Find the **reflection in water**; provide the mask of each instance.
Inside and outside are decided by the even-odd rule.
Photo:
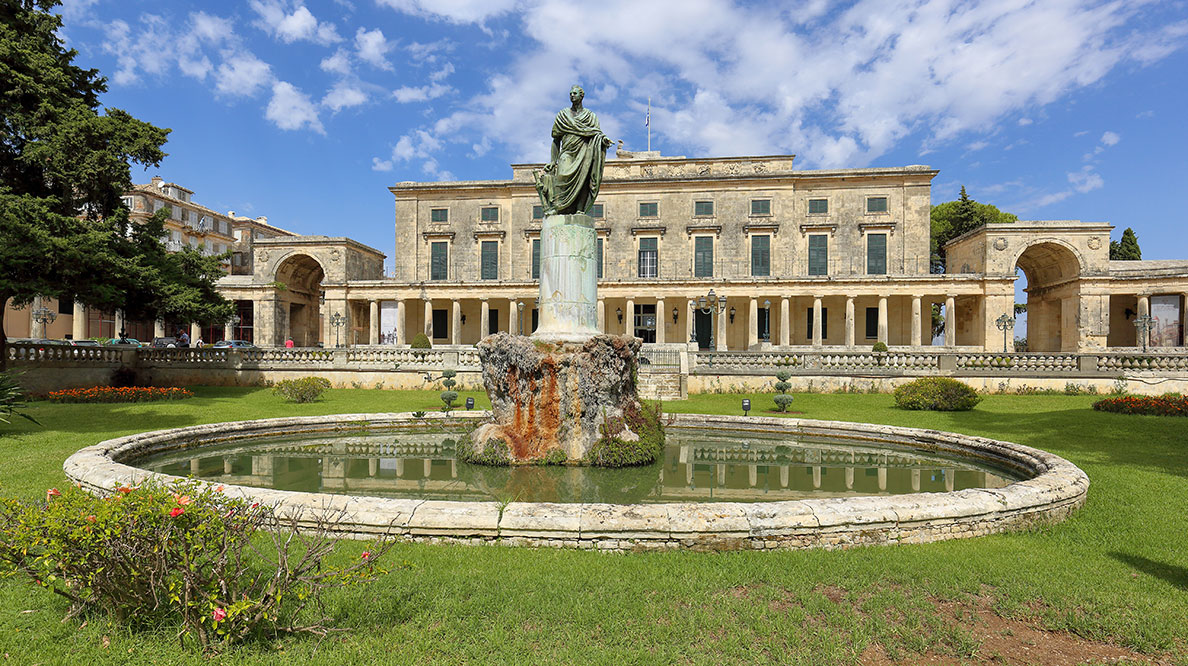
[[[173,475],[197,477],[221,483],[289,490],[422,499],[635,503],[686,501],[723,501],[746,502],[826,497],[950,491],[982,487],[1001,487],[1017,479],[1009,473],[972,461],[923,453],[889,444],[816,439],[805,440],[740,433],[714,433],[668,428],[668,444],[661,461],[648,467],[614,470],[573,467],[529,467],[495,468],[471,465],[455,460],[455,435],[439,431],[411,430],[367,434],[259,440],[157,455],[135,463],[142,468]]]

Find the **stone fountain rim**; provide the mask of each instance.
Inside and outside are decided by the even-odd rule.
[[[934,430],[863,423],[773,417],[676,414],[672,425],[685,428],[754,428],[769,432],[809,435],[826,433],[852,437],[876,437],[916,448],[990,460],[1032,477],[999,488],[933,493],[732,503],[583,504],[513,502],[509,503],[405,499],[289,491],[224,484],[226,495],[251,499],[297,515],[302,525],[312,525],[316,514],[344,509],[348,516],[338,524],[339,537],[368,539],[384,533],[408,540],[593,548],[608,550],[804,548],[935,541],[1015,530],[1062,520],[1086,501],[1089,477],[1071,462],[1045,451],[1005,441]],[[421,421],[410,412],[277,418],[209,424],[146,432],[103,441],[75,452],[62,465],[68,479],[99,496],[155,478],[168,483],[183,479],[134,467],[124,463],[166,449],[188,448],[232,439],[406,425]],[[420,418],[468,421],[488,418],[489,412],[426,413]]]

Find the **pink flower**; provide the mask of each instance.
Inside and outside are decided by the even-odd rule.
[[[370,551],[364,551],[361,555],[361,559],[365,560],[369,560],[371,556],[371,555]]]
[[[170,517],[176,518],[184,513],[186,511],[180,507],[176,507],[169,512]]]
[[[215,622],[223,621],[227,615],[226,609],[220,607],[216,608],[212,611],[212,617]]]
[[[192,501],[190,497],[186,496],[187,495],[174,494],[173,499],[181,506],[185,506],[191,504]]]
[[[59,490],[55,488],[49,488],[46,493],[46,497],[47,501],[51,500],[54,497],[60,496],[61,494]]]

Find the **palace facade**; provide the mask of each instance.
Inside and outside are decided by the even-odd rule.
[[[1136,347],[1140,340],[1135,323],[1150,315],[1149,345],[1183,347],[1188,286],[1188,261],[1109,261],[1110,224],[1052,220],[989,225],[947,244],[947,270],[936,274],[930,264],[930,183],[938,172],[926,166],[828,170],[796,170],[793,156],[691,158],[621,152],[607,163],[599,198],[591,212],[597,228],[598,320],[601,331],[633,334],[648,343],[691,344],[703,349],[746,350],[801,346],[869,349],[877,341],[899,349],[941,345],[955,349],[1002,351],[1012,333],[995,322],[1014,313],[1016,269],[1027,277],[1028,351],[1067,352]],[[438,345],[471,345],[494,331],[530,332],[535,328],[542,212],[531,174],[538,164],[517,164],[509,180],[398,183],[389,189],[394,199],[395,271],[385,276],[382,252],[345,238],[308,236],[259,239],[252,246],[251,268],[220,280],[221,292],[240,302],[241,318],[253,322],[249,334],[259,346],[280,345],[290,337],[298,345],[404,345],[422,331]],[[944,315],[944,327],[933,342],[933,305]]]

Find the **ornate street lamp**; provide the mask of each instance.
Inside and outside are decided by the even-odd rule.
[[[1015,318],[1004,313],[995,320],[996,327],[1003,332],[1003,349],[1004,353],[1008,353],[1007,340],[1007,329],[1013,329],[1016,321]]]
[[[690,302],[691,308],[704,314],[721,314],[726,308],[726,296],[717,296],[712,288],[706,296],[701,296],[695,301]],[[690,342],[696,342],[696,317],[694,319]],[[709,347],[714,348],[714,328],[711,323],[710,334]]]
[[[519,335],[523,335],[524,326],[523,317],[523,312],[525,307],[525,303],[523,301],[519,301],[516,305],[518,314],[517,320],[519,331]]]
[[[229,322],[232,328],[232,339],[241,339],[240,335],[241,331],[236,330],[239,325],[241,321],[241,317],[237,314],[233,313],[230,318]]]
[[[336,339],[335,346],[336,348],[340,346],[340,342],[339,333],[341,328],[345,323],[345,318],[340,312],[335,312],[330,319],[330,323],[335,329]]]
[[[767,342],[770,342],[770,314],[771,302],[769,299],[765,299],[764,303],[765,315],[765,324],[762,339]]]
[[[48,337],[47,332],[47,325],[57,319],[57,313],[42,305],[32,310],[32,316],[33,320],[38,322],[42,325],[42,329],[41,333],[43,337]]]
[[[1135,318],[1134,324],[1138,330],[1138,334],[1142,341],[1142,349],[1146,354],[1150,330],[1154,327],[1154,319],[1149,315],[1140,315]]]

